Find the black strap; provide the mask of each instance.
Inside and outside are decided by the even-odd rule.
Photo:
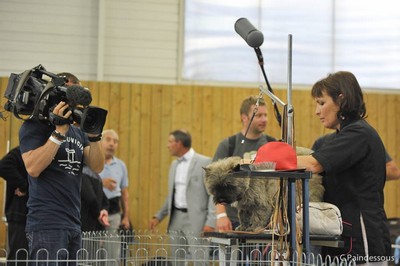
[[[50,112],[49,117],[49,121],[54,125],[60,125],[71,124],[70,120],[68,119],[57,115],[52,112]]]
[[[229,146],[228,151],[228,157],[231,157],[233,154],[235,148],[236,136],[237,135],[233,135],[229,137],[228,141],[229,145],[228,148]]]
[[[237,134],[233,135],[228,138],[228,144],[229,142],[228,149],[228,157],[230,157],[232,156],[235,149],[236,139]],[[266,138],[267,142],[276,141],[276,139],[267,135],[262,135]]]

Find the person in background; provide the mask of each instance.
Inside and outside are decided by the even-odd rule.
[[[119,137],[115,130],[109,129],[103,132],[103,137],[101,142],[105,157],[105,161],[104,170],[99,174],[102,180],[104,193],[105,193],[109,201],[109,221],[110,225],[107,229],[112,230],[116,230],[120,228],[127,230],[130,229],[129,214],[129,203],[128,180],[128,172],[125,163],[114,155],[119,145]],[[120,218],[122,213],[122,219]]]
[[[104,152],[105,160],[104,170],[99,174],[102,180],[103,190],[109,201],[108,217],[110,225],[105,228],[112,235],[127,235],[132,233],[129,217],[129,202],[128,179],[128,172],[125,163],[114,155],[119,145],[119,137],[116,131],[112,129],[107,130],[103,131],[102,148]],[[115,241],[106,243],[105,247],[108,252],[108,258],[114,260],[124,263],[126,258],[125,249],[122,245],[117,243],[122,241],[117,238],[116,237]]]
[[[48,112],[58,122],[54,124],[47,120],[40,120],[36,118],[24,121],[19,132],[20,148],[25,167],[28,173],[29,190],[27,223],[25,228],[29,249],[29,258],[33,261],[53,265],[49,260],[75,260],[82,244],[81,237],[80,208],[80,191],[81,177],[80,172],[84,162],[95,172],[100,172],[104,166],[104,157],[100,143],[101,135],[84,133],[80,128],[70,124],[69,119],[72,113],[69,108],[88,106],[92,100],[90,92],[77,84],[71,84],[69,81],[65,84],[72,95],[68,102],[60,101]]]
[[[7,223],[7,240],[8,244],[7,259],[7,265],[16,265],[16,259],[19,261],[17,265],[21,265],[25,264],[24,260],[28,259],[28,244],[25,233],[26,219],[27,209],[26,205],[28,200],[28,187],[27,172],[24,165],[19,147],[19,145],[8,152],[0,161],[0,176],[6,180],[6,189],[5,212]]]
[[[88,232],[103,231],[106,227],[110,225],[108,221],[108,207],[109,205],[108,200],[103,190],[103,186],[102,181],[99,175],[91,170],[88,166],[84,165],[82,172],[82,177],[81,200],[81,214],[82,232]]]
[[[254,159],[254,158],[259,147],[268,142],[275,141],[275,138],[269,136],[264,133],[267,127],[268,120],[266,103],[262,98],[258,98],[255,96],[251,96],[243,100],[240,109],[240,117],[242,124],[242,128],[240,132],[221,141],[216,150],[213,161],[233,156],[238,156],[244,159]],[[229,205],[216,204],[216,215],[217,219],[216,226],[216,231],[229,231],[234,229],[240,225],[236,208]],[[253,121],[250,120],[255,112]]]
[[[169,134],[167,146],[171,155],[178,158],[171,163],[169,172],[168,187],[168,195],[161,208],[151,219],[149,223],[149,227],[152,231],[165,217],[169,216],[168,226],[168,230],[171,236],[170,240],[172,247],[171,254],[176,255],[176,258],[184,264],[186,254],[190,252],[193,259],[204,262],[208,260],[208,251],[196,249],[196,239],[201,236],[201,232],[209,232],[214,231],[215,225],[215,206],[210,195],[208,193],[204,184],[205,174],[203,167],[206,167],[211,162],[211,158],[202,155],[195,152],[191,145],[192,141],[191,136],[186,130],[175,130]],[[179,249],[184,249],[185,253],[181,251],[176,252]]]
[[[384,188],[386,177],[385,147],[376,130],[365,121],[366,109],[361,88],[356,78],[351,72],[340,71],[329,75],[315,83],[312,88],[311,93],[316,102],[316,114],[325,128],[337,130],[334,138],[310,155],[297,157],[299,167],[303,167],[314,173],[325,173],[325,201],[336,205],[340,210],[345,227],[349,226],[349,231],[345,228],[341,237],[345,240],[345,248],[323,248],[324,255],[337,256],[344,256],[348,261],[353,260],[358,264],[365,263],[379,265],[386,265],[391,255],[390,235],[388,230],[386,214],[384,208]]]

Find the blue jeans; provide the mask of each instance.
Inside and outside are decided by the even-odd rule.
[[[77,253],[81,248],[82,244],[81,233],[76,231],[67,230],[63,230],[47,230],[31,232],[26,234],[28,240],[30,265],[76,265]],[[71,260],[73,261],[66,261]]]

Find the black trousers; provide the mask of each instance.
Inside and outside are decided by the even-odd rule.
[[[25,232],[25,223],[15,222],[8,222],[8,244],[9,248],[8,250],[7,261],[8,259],[7,265],[23,265],[27,265],[26,262],[21,262],[28,259],[28,244]],[[17,264],[15,264],[15,260],[22,261]],[[18,250],[22,248],[24,250]],[[14,261],[9,262],[13,259]]]

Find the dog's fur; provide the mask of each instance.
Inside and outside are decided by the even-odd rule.
[[[208,191],[213,197],[214,203],[227,204],[231,204],[237,208],[240,222],[240,226],[234,229],[240,231],[258,231],[266,226],[274,210],[275,197],[278,190],[279,181],[274,179],[239,177],[233,177],[231,174],[239,165],[241,157],[229,157],[212,163],[205,168],[205,184]],[[310,201],[322,201],[323,197],[324,189],[321,176],[314,174],[312,178],[309,182],[310,191],[309,195]],[[311,150],[299,146],[296,150],[298,155],[307,155],[311,153]]]

